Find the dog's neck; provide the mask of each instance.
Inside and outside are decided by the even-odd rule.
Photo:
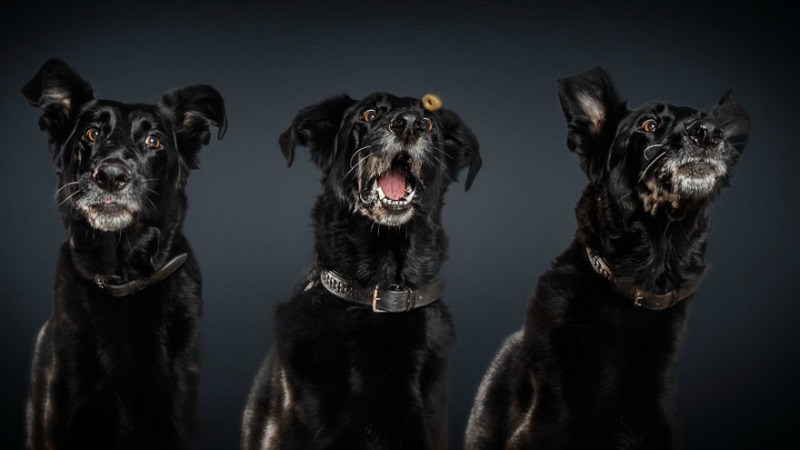
[[[399,227],[379,226],[367,218],[357,213],[331,194],[321,194],[313,210],[317,264],[319,269],[333,270],[363,286],[387,285],[392,283],[408,286],[422,286],[436,277],[446,257],[447,240],[441,224],[439,210],[426,214],[418,213],[411,221]]]
[[[681,289],[698,281],[705,269],[703,258],[709,229],[709,206],[707,202],[697,202],[678,212],[665,209],[652,214],[625,202],[620,202],[615,194],[603,187],[590,185],[584,192],[577,208],[578,224],[577,238],[582,245],[602,257],[610,268],[617,280],[654,292],[667,292]]]
[[[171,223],[167,220],[159,220],[152,222],[137,222],[125,229],[117,232],[106,232],[93,229],[83,218],[73,218],[66,223],[70,253],[73,265],[82,277],[91,280],[96,276],[111,277],[121,282],[125,282],[148,276],[159,270],[172,254],[173,241],[181,229],[185,203],[180,201],[178,208],[171,212],[177,219]]]

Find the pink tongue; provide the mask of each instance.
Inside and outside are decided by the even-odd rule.
[[[393,169],[377,179],[377,183],[387,197],[392,200],[399,200],[404,197],[406,189],[405,175],[402,170]]]

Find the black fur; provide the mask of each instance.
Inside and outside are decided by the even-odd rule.
[[[277,307],[277,343],[263,363],[254,383],[244,415],[242,448],[247,449],[441,449],[446,447],[445,372],[454,329],[443,301],[404,313],[375,313],[369,308],[336,298],[317,282],[319,269],[333,270],[365,287],[395,283],[420,287],[435,278],[446,257],[447,240],[440,219],[445,190],[462,168],[470,167],[466,185],[471,183],[480,166],[477,139],[455,114],[444,109],[429,113],[421,108],[420,100],[377,93],[358,101],[343,95],[303,109],[280,139],[282,151],[291,164],[296,144],[310,147],[313,161],[323,170],[323,192],[318,198],[312,214],[315,231],[316,268],[297,287],[291,299]],[[375,187],[385,170],[402,170],[406,177],[406,189],[414,189],[413,199],[403,208],[383,208]]]
[[[588,261],[585,246],[602,255],[618,280],[657,293],[680,289],[697,281],[704,271],[704,258],[711,204],[743,149],[750,128],[744,110],[727,94],[708,112],[656,102],[632,111],[627,109],[605,71],[598,69],[560,81],[560,99],[568,124],[568,147],[579,154],[589,181],[576,210],[578,227],[575,240],[540,279],[534,297],[530,302],[524,328],[507,339],[482,382],[466,431],[466,449],[672,449],[680,446],[675,404],[675,361],[686,314],[687,300],[667,310],[655,311],[635,306],[630,298],[620,295],[607,279],[597,274]]]
[[[47,133],[50,150],[57,170],[59,187],[55,197],[69,240],[62,245],[58,261],[53,312],[38,336],[28,397],[27,449],[182,449],[195,447],[199,361],[198,322],[201,312],[201,280],[198,265],[181,230],[186,207],[184,188],[189,169],[195,167],[200,146],[208,142],[210,125],[226,127],[223,98],[209,85],[192,86],[166,93],[158,105],[131,104],[95,99],[90,85],[61,60],[48,60],[22,91],[32,105],[43,109],[39,127]],[[92,280],[98,274],[118,283],[148,277],[181,252],[190,254],[184,265],[164,281],[127,297],[112,297]]]

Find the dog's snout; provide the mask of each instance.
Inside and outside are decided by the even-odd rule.
[[[95,183],[104,190],[110,192],[115,192],[123,189],[131,182],[131,174],[123,162],[119,160],[103,161],[93,172],[92,177]]]
[[[718,144],[722,138],[721,131],[708,122],[700,120],[694,122],[687,127],[687,133],[690,139],[697,145],[701,147],[709,147]]]
[[[412,112],[403,112],[393,118],[390,123],[390,128],[393,133],[399,136],[403,137],[411,135],[416,135],[420,134],[427,129],[425,122],[420,114]]]

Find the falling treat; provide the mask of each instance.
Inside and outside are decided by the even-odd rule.
[[[436,95],[432,94],[427,94],[422,97],[422,104],[425,109],[432,112],[437,110],[442,107],[442,102],[440,98]]]

